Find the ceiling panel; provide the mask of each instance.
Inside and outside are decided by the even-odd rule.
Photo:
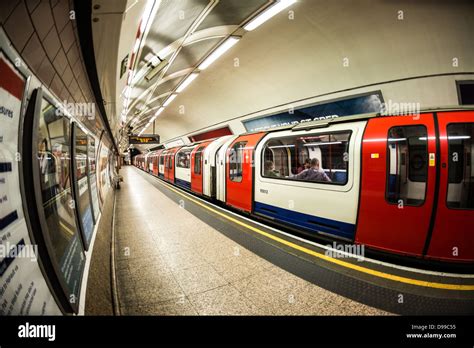
[[[163,94],[168,92],[174,89],[179,83],[182,79],[182,77],[181,77],[173,79],[169,80],[168,80],[164,82],[157,86],[154,92],[154,97],[156,97]]]
[[[226,25],[239,25],[261,7],[267,3],[272,2],[268,0],[223,0],[218,3],[200,25],[197,30],[206,29],[212,27]]]
[[[142,61],[148,53],[152,52],[156,54],[161,50],[185,35],[193,23],[209,3],[209,0],[166,0],[161,2],[159,9],[154,20],[153,24],[147,37],[146,44],[141,54],[140,61]]]

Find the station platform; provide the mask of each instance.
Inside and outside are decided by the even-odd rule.
[[[121,189],[116,191],[114,213],[112,272],[114,276],[113,289],[118,314],[125,315],[382,315],[405,314],[468,314],[474,311],[474,276],[417,270],[368,259],[328,257],[328,246],[304,240],[229,211],[170,185],[159,179],[132,166],[126,166],[120,171],[124,178]]]

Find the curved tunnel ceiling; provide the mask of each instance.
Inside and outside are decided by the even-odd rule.
[[[471,15],[474,5],[469,1],[457,0],[457,6],[446,6],[436,1],[407,1],[402,4],[392,1],[300,0],[255,30],[248,32],[240,27],[267,7],[272,5],[272,1],[243,0],[199,1],[198,0],[161,1],[148,33],[140,49],[135,72],[150,71],[146,64],[156,56],[171,63],[151,80],[135,78],[125,121],[121,126],[132,126],[135,134],[139,132],[150,133],[153,128],[149,122],[169,96],[198,65],[230,35],[242,36],[241,40],[209,68],[200,72],[196,80],[159,114],[154,123],[162,141],[171,140],[189,133],[261,110],[303,99],[347,89],[417,76],[470,71],[474,71],[474,52],[466,46],[474,29]],[[122,149],[128,147],[126,132],[122,132]],[[396,20],[401,7],[406,15],[403,21]],[[456,68],[451,64],[453,57],[459,57],[460,65]],[[342,64],[347,57],[349,66]],[[365,13],[359,17],[353,13]]]
[[[222,1],[208,0],[186,0],[157,2],[158,8],[145,40],[138,53],[138,58],[134,65],[134,76],[131,80],[130,98],[126,115],[123,120],[124,125],[133,127],[134,133],[143,128],[172,93],[221,42],[238,30],[241,24],[273,2],[266,0],[226,0]],[[147,76],[160,61],[166,59],[169,64],[161,71],[149,80]],[[126,145],[126,137],[122,138],[121,144]]]

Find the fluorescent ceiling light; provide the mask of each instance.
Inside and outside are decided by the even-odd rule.
[[[178,87],[176,91],[177,93],[181,93],[198,75],[197,73],[193,73],[187,77],[182,84]]]
[[[164,107],[160,107],[155,114],[155,118],[156,117],[161,114],[164,110]]]
[[[309,143],[303,145],[305,146],[311,147],[315,146],[328,145],[340,144],[343,142],[339,141],[335,141],[331,142],[327,142],[313,143]]]
[[[244,26],[244,30],[251,31],[253,30],[274,16],[289,6],[295,3],[297,0],[281,0],[272,6],[264,11]]]
[[[228,50],[236,44],[239,40],[239,38],[235,37],[229,37],[228,39],[215,50],[200,64],[198,68],[202,70],[206,69],[208,67],[221,56]]]
[[[140,46],[140,38],[137,38],[133,49],[133,53],[136,53],[138,50]]]
[[[148,0],[148,2],[144,10],[144,12],[142,16],[142,18],[140,26],[140,31],[142,34],[145,30],[149,19],[152,13],[154,2],[154,0]]]
[[[165,107],[169,105],[177,96],[177,94],[174,94],[172,95],[167,99],[163,105],[163,107]]]
[[[269,146],[270,149],[284,148],[295,147],[295,145],[294,145],[288,144],[290,145],[283,145]]]
[[[448,140],[456,140],[469,139],[472,137],[468,136],[448,136]]]

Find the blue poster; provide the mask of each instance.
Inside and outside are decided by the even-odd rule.
[[[243,121],[244,126],[248,132],[260,131],[282,126],[294,125],[305,122],[348,116],[355,116],[366,113],[382,112],[383,108],[383,98],[380,91],[376,91],[368,94],[325,102],[293,110],[289,109],[284,112],[276,114]]]

